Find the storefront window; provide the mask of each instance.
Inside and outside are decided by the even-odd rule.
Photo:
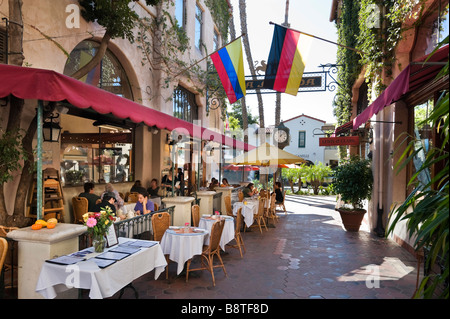
[[[132,132],[128,130],[118,131],[115,133],[110,133],[105,129],[100,129],[98,133],[72,133],[73,129],[62,133],[61,150],[61,175],[66,186],[73,185],[81,185],[85,182],[90,181],[97,183],[115,183],[133,181],[133,176],[132,153],[133,149],[132,138]],[[70,118],[73,116],[65,115],[66,121],[62,121],[65,128],[70,128]],[[85,127],[89,127],[87,123],[90,120],[78,119],[78,123],[82,120],[87,122]]]

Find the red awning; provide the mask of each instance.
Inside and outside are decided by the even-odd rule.
[[[78,108],[85,109],[90,108],[101,114],[111,114],[120,119],[128,119],[135,123],[142,123],[171,131],[175,130],[181,134],[204,140],[217,142],[235,148],[247,151],[255,147],[219,133],[174,117],[159,111],[134,102],[51,70],[39,69],[22,67],[0,64],[0,99],[12,95],[22,99],[31,99],[58,102],[65,101]]]
[[[447,45],[441,48],[431,55],[430,59],[427,62],[428,55],[416,61],[409,64],[382,93],[377,99],[354,119],[353,120],[353,129],[357,129],[362,124],[366,122],[375,114],[376,114],[384,108],[399,100],[406,94],[415,90],[431,80],[435,79],[440,70],[444,67],[440,62],[448,62],[449,46]]]

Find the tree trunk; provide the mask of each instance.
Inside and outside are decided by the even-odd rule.
[[[243,37],[243,41],[244,47],[246,54],[249,67],[252,75],[255,80],[256,73],[251,53],[248,35],[246,17],[247,19],[246,10],[246,4],[245,0],[239,0],[239,7],[240,15],[241,29],[241,33],[247,35]],[[259,116],[260,124],[260,128],[265,128],[264,114],[264,110],[262,98],[261,94],[259,89],[256,90],[258,101]],[[260,134],[261,139],[265,138],[265,134]]]
[[[23,3],[22,0],[8,0],[9,10],[9,23],[8,27],[9,41],[9,57],[8,61],[10,65],[22,66],[24,60],[23,49],[23,30],[22,7]],[[7,126],[6,131],[13,131],[20,126],[21,119],[24,106],[24,101],[13,96],[10,96],[9,111]],[[0,185],[0,224],[4,224],[7,223],[8,213],[6,209],[6,205],[4,193],[4,185]]]
[[[248,144],[248,116],[246,104],[245,96],[239,101],[241,101],[242,113],[243,126],[244,134],[244,142]],[[229,23],[229,28],[231,40],[237,39],[236,38],[236,34],[235,27],[234,23],[233,16],[232,14]]]
[[[103,37],[100,45],[96,54],[95,55],[88,63],[73,74],[72,73],[71,77],[79,80],[87,74],[99,64],[102,60],[105,54],[108,47],[109,42],[111,38],[111,37],[107,30]]]
[[[9,26],[8,30],[9,38],[9,64],[13,65],[22,66],[23,62],[25,58],[23,54],[23,30],[22,7],[23,3],[22,0],[9,0]]]

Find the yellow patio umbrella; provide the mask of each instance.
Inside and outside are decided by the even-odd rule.
[[[248,152],[242,154],[232,159],[228,164],[243,165],[270,166],[276,166],[284,164],[289,165],[287,164],[305,163],[306,161],[302,158],[280,149],[268,143],[266,143]]]

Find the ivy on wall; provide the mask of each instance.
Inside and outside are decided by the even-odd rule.
[[[372,96],[372,91],[376,97],[386,88],[384,80],[390,78],[395,61],[395,50],[405,30],[402,28],[403,22],[413,14],[413,8],[417,5],[420,10],[414,10],[417,23],[410,27],[414,27],[420,22],[425,0],[388,0],[384,1],[376,0],[363,0],[359,1],[344,0],[340,1],[340,14],[336,22],[338,34],[338,43],[355,48],[364,53],[360,54],[339,46],[337,53],[337,61],[340,66],[338,72],[338,78],[340,85],[337,90],[336,97],[334,101],[334,113],[339,126],[350,120],[352,108],[352,87],[364,66],[365,72],[365,80],[373,85],[368,84],[369,89],[368,96]]]

